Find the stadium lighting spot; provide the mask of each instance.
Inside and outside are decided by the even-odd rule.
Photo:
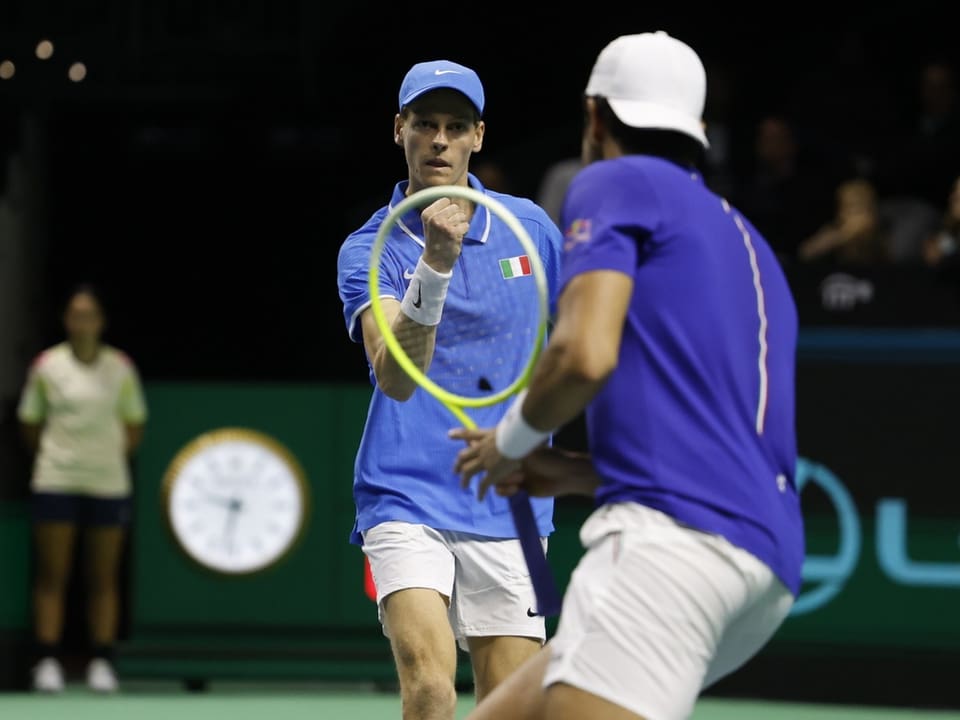
[[[3,60],[0,64],[0,80],[8,80],[14,77],[16,71],[15,64],[9,60]]]
[[[87,73],[87,69],[84,63],[79,61],[73,63],[68,70],[68,76],[71,81],[75,82],[79,82],[83,81]]]
[[[46,39],[39,41],[35,49],[35,53],[37,58],[42,60],[46,60],[53,56],[54,47],[52,42]]]

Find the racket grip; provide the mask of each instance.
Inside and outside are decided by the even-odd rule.
[[[521,546],[530,574],[538,605],[537,614],[546,617],[558,615],[561,609],[562,599],[551,568],[544,552],[539,531],[528,494],[522,490],[509,498],[509,504]]]

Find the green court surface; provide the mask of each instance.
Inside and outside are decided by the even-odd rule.
[[[190,693],[182,690],[128,687],[113,697],[96,696],[82,688],[70,688],[59,696],[42,696],[25,693],[0,694],[0,717],[4,720],[375,720],[400,720],[400,702],[394,694],[360,688],[299,688],[289,689],[212,686],[204,692]],[[960,711],[942,711],[764,702],[715,698],[705,698],[698,705],[691,720],[960,720]],[[473,697],[462,696],[458,706],[457,719],[463,719],[473,706]]]

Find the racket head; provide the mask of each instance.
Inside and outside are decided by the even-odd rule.
[[[536,245],[515,214],[497,199],[468,186],[441,185],[424,188],[408,196],[389,211],[379,228],[371,249],[369,275],[369,291],[373,316],[388,349],[402,369],[421,387],[451,409],[492,406],[519,392],[529,382],[545,340],[549,314],[549,288],[544,267]],[[530,350],[521,370],[511,382],[499,390],[480,396],[460,394],[443,387],[429,377],[408,356],[390,325],[383,309],[380,284],[380,259],[392,229],[406,213],[415,208],[423,208],[442,197],[466,199],[487,208],[504,223],[522,247],[530,263],[530,271],[535,287],[538,320]],[[461,420],[465,419],[463,413],[455,412]]]

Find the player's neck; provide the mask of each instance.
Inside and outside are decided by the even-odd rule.
[[[87,365],[92,364],[96,361],[100,350],[100,343],[96,341],[75,341],[71,340],[69,344],[75,358],[80,362]]]

